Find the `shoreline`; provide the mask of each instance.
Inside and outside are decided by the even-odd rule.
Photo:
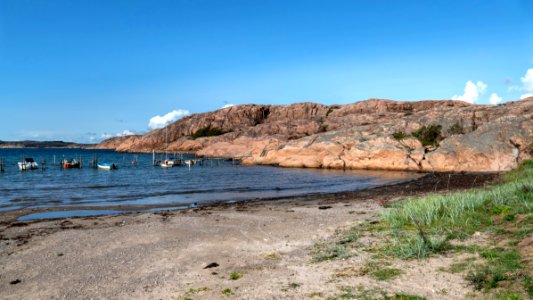
[[[495,183],[499,180],[500,174],[444,173],[430,173],[411,181],[350,192],[320,195],[310,195],[276,200],[224,203],[182,210],[167,210],[152,212],[28,221],[24,222],[9,220],[4,213],[0,215],[0,295],[6,299],[40,298],[147,299],[220,299],[226,297],[220,292],[228,291],[237,299],[252,299],[260,295],[267,299],[303,299],[314,293],[321,299],[338,293],[340,286],[334,282],[349,280],[349,284],[380,288],[424,296],[430,299],[447,299],[436,295],[429,288],[413,285],[405,286],[405,280],[412,280],[414,275],[420,283],[430,279],[433,284],[449,291],[448,296],[460,299],[469,291],[458,275],[437,273],[433,267],[425,273],[420,273],[414,262],[409,262],[403,278],[386,282],[386,286],[365,277],[344,277],[347,268],[364,264],[367,257],[362,254],[349,259],[316,264],[311,262],[313,247],[329,240],[341,230],[373,221],[387,203],[407,197],[479,187]],[[450,262],[436,259],[439,266]],[[442,280],[443,275],[452,282]],[[217,267],[207,267],[215,262]]]
[[[134,215],[146,213],[154,213],[150,210],[166,211],[180,211],[194,209],[201,210],[234,206],[271,205],[299,205],[303,205],[311,201],[327,203],[348,199],[355,200],[355,199],[364,200],[371,197],[385,197],[385,202],[392,197],[399,197],[413,196],[423,193],[430,192],[432,186],[434,191],[466,189],[482,186],[498,177],[500,173],[454,172],[436,172],[432,173],[424,173],[418,178],[380,186],[342,192],[328,193],[313,193],[301,195],[263,198],[230,202],[224,201],[216,201],[204,205],[200,204],[194,207],[186,207],[182,204],[166,205],[167,204],[144,205],[85,206],[48,207],[38,208],[27,208],[18,210],[0,211],[0,226],[17,222],[19,218],[31,214],[53,212],[82,211],[99,211],[103,210],[116,211],[123,211],[118,213],[86,216],[73,216],[24,220],[25,223],[65,219],[69,218],[102,217],[114,215]],[[399,195],[395,189],[402,189]],[[467,180],[473,177],[472,183]]]

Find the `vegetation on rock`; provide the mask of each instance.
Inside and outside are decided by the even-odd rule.
[[[408,136],[405,132],[401,131],[396,131],[398,132],[393,133],[393,138],[399,141],[400,141],[408,137]]]
[[[412,136],[416,137],[422,144],[424,146],[431,146],[438,147],[440,142],[443,138],[441,132],[443,126],[436,124],[432,124],[427,126],[423,126],[416,131],[412,132]]]
[[[451,135],[458,135],[466,133],[464,131],[463,125],[458,122],[455,122],[448,130],[448,133]]]
[[[222,130],[218,128],[213,128],[209,126],[198,130],[190,136],[194,139],[196,139],[202,137],[207,137],[218,136],[227,133],[227,132]]]

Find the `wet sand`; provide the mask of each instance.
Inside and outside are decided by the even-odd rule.
[[[22,215],[36,210],[0,214],[0,299],[183,299],[187,297],[193,299],[302,299],[314,296],[325,299],[338,293],[340,284],[362,285],[415,294],[432,299],[443,298],[436,292],[442,287],[448,290],[447,297],[462,298],[468,291],[459,276],[432,272],[436,265],[446,263],[445,259],[423,267],[423,263],[404,266],[407,272],[391,282],[380,283],[364,277],[335,277],[339,271],[362,263],[365,258],[364,254],[345,260],[312,264],[309,248],[315,243],[328,240],[337,230],[363,222],[372,221],[385,203],[409,196],[482,186],[497,180],[497,174],[438,173],[427,174],[413,181],[365,190],[343,193],[215,205],[185,210],[21,222],[15,220]],[[243,276],[235,281],[230,278],[233,271]],[[231,289],[230,295],[222,294],[225,289]],[[214,262],[218,266],[205,268]],[[95,206],[91,209],[110,209]]]

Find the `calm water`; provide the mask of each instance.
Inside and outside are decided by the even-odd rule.
[[[152,154],[127,154],[101,150],[59,149],[0,149],[0,158],[5,160],[5,171],[0,174],[0,211],[39,207],[100,206],[133,205],[167,205],[171,207],[187,206],[193,203],[203,204],[215,202],[225,202],[302,195],[312,193],[328,193],[360,189],[414,178],[415,174],[400,172],[349,171],[335,170],[291,169],[262,166],[238,166],[229,161],[208,161],[202,166],[195,166],[189,170],[186,166],[165,169],[151,165]],[[33,158],[40,164],[43,159],[47,161],[47,170],[19,171],[17,165],[22,155]],[[57,164],[62,158],[82,157],[84,165],[82,169],[72,169],[62,170],[58,164],[53,165],[54,155]],[[99,162],[112,162],[118,165],[118,170],[109,171],[90,168],[88,163],[96,154]],[[130,164],[133,159],[137,159],[138,165]]]

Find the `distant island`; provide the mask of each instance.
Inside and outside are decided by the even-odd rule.
[[[25,140],[23,141],[0,141],[0,148],[90,148],[96,146],[92,144],[82,144],[70,142],[58,141],[39,141]]]

